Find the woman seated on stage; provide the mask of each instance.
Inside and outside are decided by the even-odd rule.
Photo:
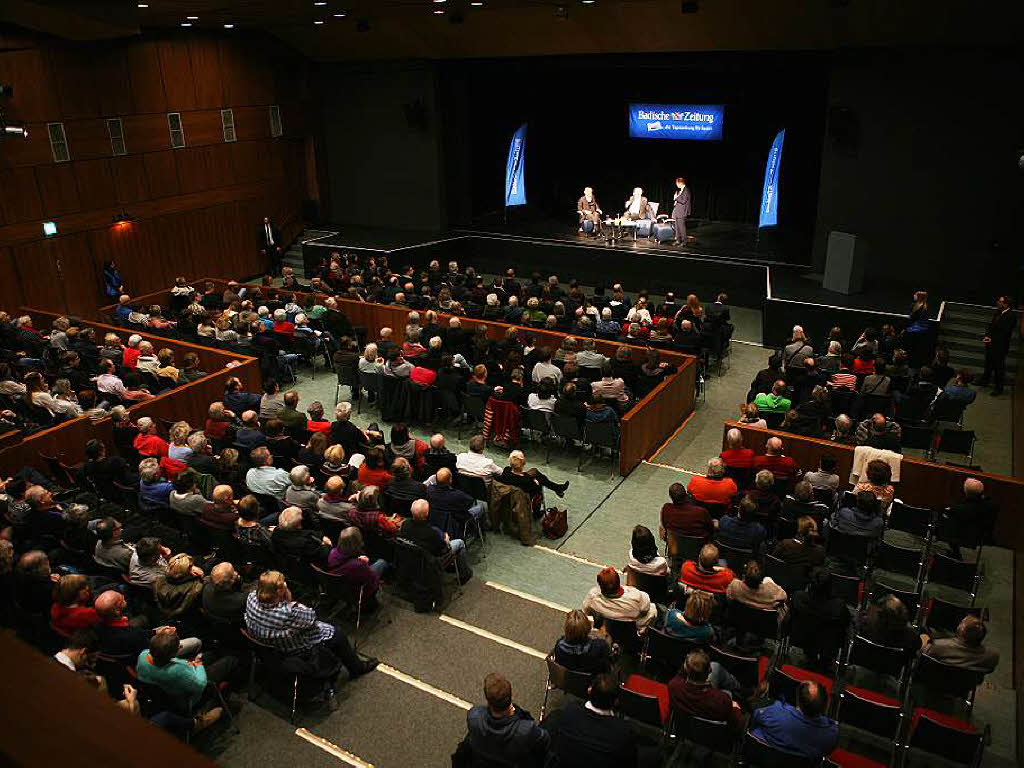
[[[602,211],[593,193],[593,189],[589,186],[584,188],[584,193],[578,201],[577,209],[580,216],[580,232],[584,232],[584,222],[588,220],[593,221],[593,234],[597,235],[600,231]]]

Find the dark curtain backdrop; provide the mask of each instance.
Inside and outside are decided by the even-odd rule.
[[[510,135],[523,120],[529,123],[526,181],[530,208],[536,214],[571,223],[575,204],[585,185],[593,186],[605,212],[620,210],[634,185],[643,187],[649,199],[669,208],[676,175],[686,176],[693,195],[693,216],[754,226],[767,155],[776,130],[787,128],[780,189],[779,236],[783,258],[798,263],[809,263],[816,210],[829,72],[829,55],[816,53],[732,53],[538,58],[495,61],[450,62],[443,65],[449,205],[453,223],[468,224],[485,220],[502,209],[505,159]],[[725,104],[723,141],[657,140],[629,139],[626,108],[630,102]]]

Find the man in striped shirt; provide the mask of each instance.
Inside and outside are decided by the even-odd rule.
[[[853,362],[853,356],[848,354],[843,354],[841,358],[841,364],[839,370],[831,375],[827,383],[831,389],[845,388],[853,391],[857,391],[857,376],[852,372]]]
[[[259,578],[257,589],[248,595],[244,616],[246,627],[256,640],[271,646],[285,654],[302,654],[313,650],[323,645],[337,657],[348,670],[350,680],[373,670],[379,664],[376,658],[370,658],[364,661],[355,652],[344,634],[334,625],[319,621],[314,610],[294,600],[281,571],[266,571]]]

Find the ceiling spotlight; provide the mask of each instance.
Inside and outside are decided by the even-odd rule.
[[[438,4],[446,2],[446,0],[432,0],[433,3]]]
[[[223,25],[225,29],[232,29],[234,28],[234,24],[232,23],[226,23]]]
[[[473,0],[470,4],[471,6],[476,7],[481,7],[485,4],[480,0]]]
[[[195,21],[199,19],[199,17],[194,15],[190,15],[185,18],[192,21]]]
[[[319,7],[326,6],[327,4],[328,3],[324,0],[318,0],[313,3],[313,5]]]
[[[336,18],[342,18],[346,17],[347,13],[343,11],[341,12],[335,13],[332,15]]]
[[[137,3],[137,8],[141,9],[145,9],[149,8],[149,5],[145,3]]]
[[[322,20],[316,20],[312,23],[314,23],[314,25],[323,25],[325,22]]]
[[[192,27],[192,23],[190,22],[182,22],[180,26],[185,28]]]
[[[435,15],[443,15],[444,13],[444,11],[440,9],[436,9],[438,10],[434,10],[433,13]]]
[[[581,0],[582,4],[585,5],[591,5],[595,4],[596,0]]]

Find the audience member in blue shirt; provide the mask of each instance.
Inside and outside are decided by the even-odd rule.
[[[872,491],[864,490],[857,494],[856,507],[841,507],[832,517],[830,523],[831,528],[842,533],[879,539],[883,533],[884,521],[880,513],[880,505],[878,499]]]
[[[714,631],[709,621],[714,607],[714,599],[710,593],[699,590],[692,590],[685,598],[685,606],[681,611],[679,606],[684,598],[678,597],[674,606],[667,613],[664,620],[664,629],[666,633],[675,637],[696,642],[702,644],[710,643],[714,638]]]
[[[766,537],[766,531],[764,526],[754,520],[757,509],[757,502],[749,495],[745,495],[739,502],[736,515],[725,515],[720,519],[718,534],[715,539],[720,543],[732,548],[752,550],[759,550]]]
[[[161,478],[159,462],[155,459],[146,459],[140,468],[140,499],[144,507],[155,508],[169,506],[170,493],[173,489],[173,484]]]
[[[968,405],[975,401],[977,392],[968,386],[970,375],[968,371],[964,369],[960,369],[956,374],[952,381],[945,386],[942,396],[943,398]]]
[[[769,706],[756,710],[751,719],[751,731],[753,735],[780,750],[817,760],[831,753],[838,743],[839,728],[837,723],[823,714],[826,708],[826,700],[819,684],[812,681],[803,681],[798,689],[797,698],[798,706],[794,707],[780,700]]]

